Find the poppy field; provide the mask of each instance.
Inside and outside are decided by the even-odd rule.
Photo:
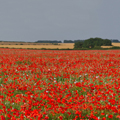
[[[0,120],[119,120],[120,118],[120,50],[69,50],[71,51],[63,50],[37,50],[15,49],[5,49],[1,48],[0,51]]]

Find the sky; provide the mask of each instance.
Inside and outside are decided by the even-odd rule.
[[[120,6],[120,0],[0,0],[0,40],[7,41],[19,41],[34,42],[38,40],[75,40],[79,39],[84,40],[93,37],[93,38],[98,37],[105,39],[116,39],[120,40],[120,9],[119,4]]]

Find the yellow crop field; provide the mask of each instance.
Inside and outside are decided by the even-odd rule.
[[[114,46],[101,46],[101,48],[112,48]]]
[[[34,49],[39,49],[43,48],[50,49],[58,49],[56,48],[61,49],[69,49],[67,48],[72,49],[74,48],[74,43],[61,43],[54,45],[56,44],[48,43],[27,43],[13,42],[14,43],[10,42],[5,43],[7,42],[2,43],[4,42],[0,43],[0,48],[7,48],[5,47],[10,48],[20,48],[27,49],[27,48],[31,49],[29,48]],[[112,43],[113,46],[118,46],[120,47],[120,43]],[[112,46],[100,46],[103,48],[111,48]]]
[[[120,43],[112,43],[112,46],[100,46],[103,48],[110,48],[114,46],[116,46],[120,47]]]
[[[9,44],[5,45],[6,44],[0,44],[0,47],[4,47],[5,49],[5,47],[12,48],[26,48],[24,49],[30,48],[39,49],[43,48],[50,49],[58,49],[56,48],[63,49],[69,49],[67,48],[72,49],[74,48],[74,43],[59,43],[58,45],[50,44],[37,44],[33,45],[35,44],[26,45],[26,44],[21,45],[17,45],[13,44],[15,45],[10,44],[9,46]]]
[[[120,48],[120,43],[112,43],[113,46],[119,46]]]

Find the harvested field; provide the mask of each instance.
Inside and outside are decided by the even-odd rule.
[[[6,45],[2,44],[4,45],[0,45],[0,47],[4,47],[13,48],[26,48],[24,49],[29,48],[34,48],[39,49],[43,48],[50,49],[58,49],[56,48],[63,49],[69,49],[67,48],[72,49],[74,48],[74,43],[60,43],[57,45],[47,43],[49,44],[45,43],[47,44],[39,44],[39,43],[35,45],[34,44],[28,45],[22,44],[24,45],[8,45],[10,44]]]
[[[100,46],[103,48],[112,48],[114,46]]]
[[[112,43],[113,46],[100,46],[103,48],[110,48],[114,46],[116,46],[120,47],[120,43]]]
[[[113,46],[117,46],[120,47],[120,43],[112,43]]]
[[[49,49],[58,49],[56,48],[61,49],[69,49],[67,48],[72,49],[74,48],[74,43],[60,43],[57,45],[58,44],[46,43],[29,43],[25,42],[27,43],[21,42],[0,42],[0,48],[7,48],[5,47],[10,48],[20,48],[27,49],[27,48],[31,49],[29,48],[38,49],[44,48]],[[120,47],[120,43],[112,43],[113,46],[118,46]],[[112,46],[100,46],[103,48],[111,48]]]
[[[0,42],[0,45],[51,45],[53,43],[41,43],[29,42]]]

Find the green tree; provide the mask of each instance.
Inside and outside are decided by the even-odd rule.
[[[104,39],[103,44],[105,46],[111,46],[111,41],[108,39]]]
[[[74,49],[78,49],[83,47],[83,42],[79,41],[77,41],[76,43],[75,41],[74,48]]]
[[[76,42],[74,46],[74,49],[85,48],[89,48],[87,49],[94,48],[99,48],[104,45],[105,46],[111,46],[111,40],[107,39],[104,39],[96,37],[97,38],[90,38],[84,41],[85,42],[79,42],[81,41]]]

